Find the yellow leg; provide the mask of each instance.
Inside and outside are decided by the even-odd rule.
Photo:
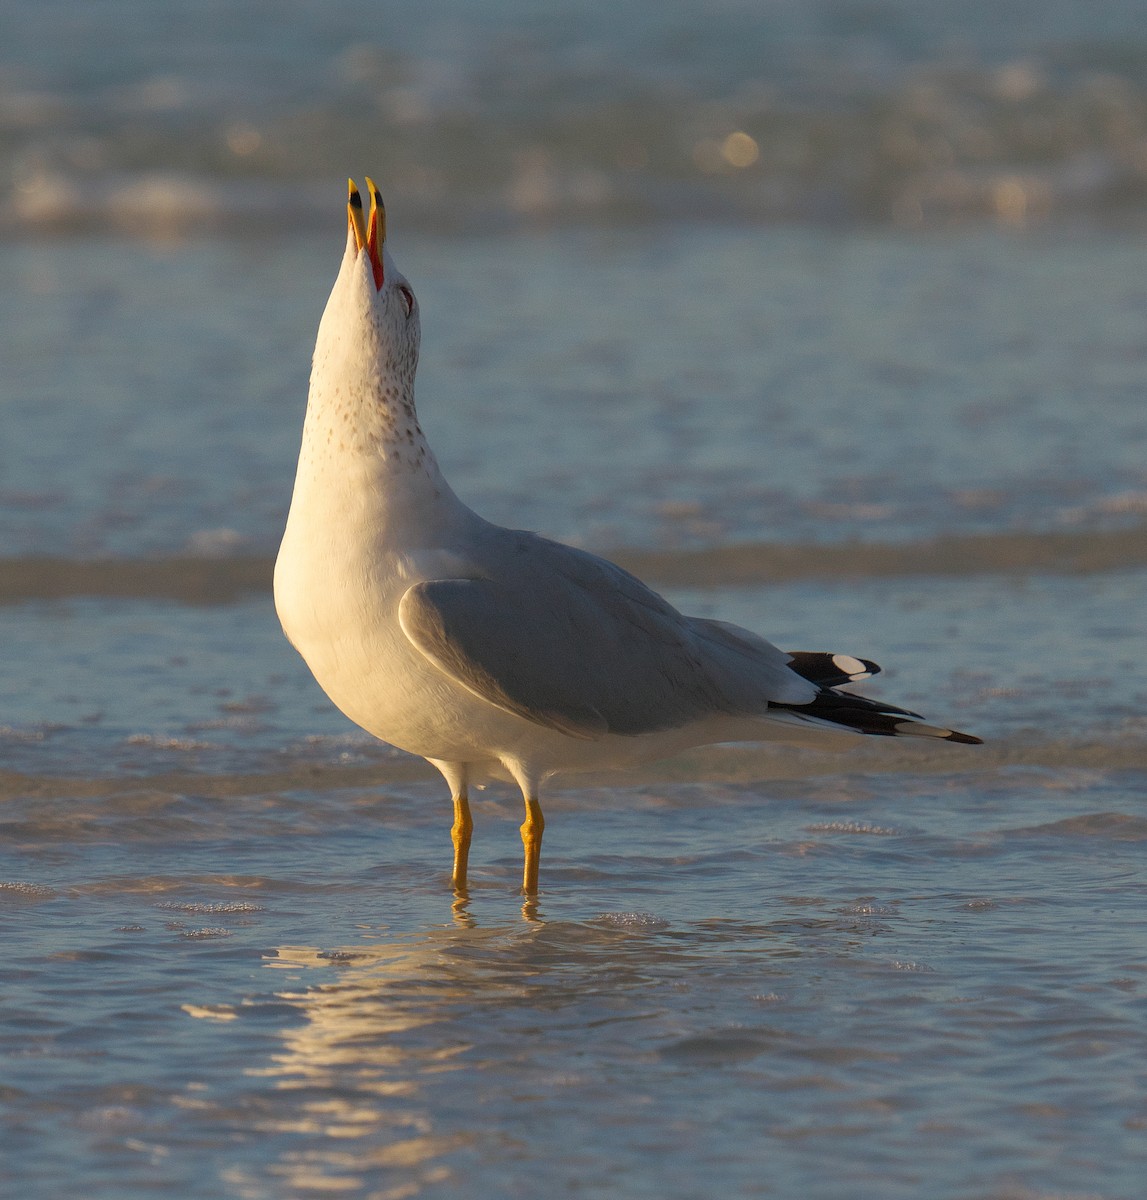
[[[467,885],[468,858],[473,827],[466,789],[464,788],[453,798],[454,810],[454,823],[451,830],[451,834],[454,847],[454,862],[452,880],[455,891],[465,893]]]
[[[542,812],[537,799],[526,798],[526,819],[520,827],[520,831],[524,847],[524,870],[522,891],[528,895],[537,893],[539,867],[542,836],[545,824]]]

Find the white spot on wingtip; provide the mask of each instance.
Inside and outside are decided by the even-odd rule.
[[[842,673],[852,676],[869,674],[868,670],[863,662],[854,657],[844,654],[835,654],[832,659],[833,663]]]
[[[900,721],[894,727],[896,733],[903,736],[914,736],[945,739],[951,736],[952,731],[948,729],[931,725],[917,721]]]

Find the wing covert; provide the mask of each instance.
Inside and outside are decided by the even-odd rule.
[[[685,616],[632,575],[594,555],[518,531],[495,561],[483,563],[480,577],[431,580],[413,585],[403,596],[399,611],[401,626],[412,643],[443,672],[481,698],[519,716],[575,736],[591,738],[607,733],[633,735],[675,728],[715,714],[764,714],[772,701],[808,701],[817,689],[787,669],[788,656],[746,630]]]

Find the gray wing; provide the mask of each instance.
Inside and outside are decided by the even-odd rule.
[[[574,736],[592,737],[607,733],[632,735],[674,728],[716,714],[759,714],[773,701],[807,703],[818,689],[787,668],[788,656],[755,635],[734,626],[686,617],[630,574],[597,557],[524,532],[502,531],[507,539],[482,565],[482,577],[435,580],[414,585],[404,594],[399,611],[401,626],[412,643],[437,667],[477,695],[507,711]]]

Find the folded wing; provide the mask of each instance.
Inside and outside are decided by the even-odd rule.
[[[410,587],[401,600],[399,618],[406,636],[431,662],[468,690],[508,712],[574,736],[635,735],[680,727],[716,714],[765,715],[771,703],[809,703],[817,696],[817,687],[788,668],[788,655],[755,635],[727,624],[687,618],[630,574],[598,557],[517,531],[479,577],[431,580]]]

